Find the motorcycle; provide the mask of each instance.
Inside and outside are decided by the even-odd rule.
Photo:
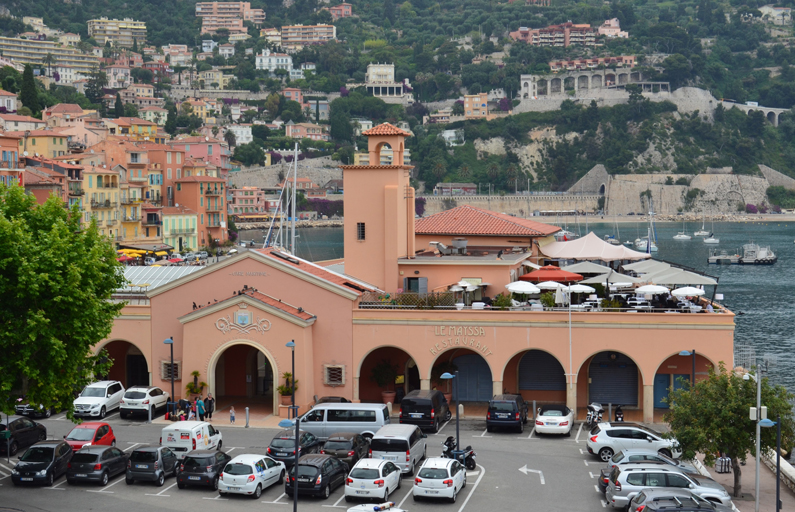
[[[471,470],[476,468],[476,454],[471,446],[467,446],[461,450],[458,459],[467,469]],[[442,444],[444,449],[441,455],[444,458],[448,458],[452,459],[455,458],[454,453],[456,445],[456,438],[453,436],[449,436]]]
[[[587,406],[586,426],[590,426],[589,427],[601,422],[603,417],[604,409],[601,404],[597,403],[592,403]]]
[[[624,422],[624,415],[621,404],[616,406],[615,417],[615,421],[618,422]]]

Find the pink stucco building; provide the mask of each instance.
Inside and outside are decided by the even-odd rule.
[[[230,162],[231,154],[228,146],[224,140],[207,137],[193,136],[170,141],[169,144],[176,149],[184,150],[187,158],[194,158],[199,159],[218,168],[219,172],[219,177],[226,180],[231,166]]]

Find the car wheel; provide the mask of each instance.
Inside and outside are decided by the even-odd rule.
[[[219,477],[217,474],[213,480],[212,479],[211,485],[211,489],[215,491],[217,491],[219,486]]]
[[[614,453],[612,449],[606,447],[601,449],[598,453],[598,454],[600,458],[603,462],[609,462],[611,459]]]
[[[402,478],[400,477],[399,476],[398,481],[397,488],[395,489],[399,490],[401,488],[402,484]]]
[[[175,479],[177,476],[178,470],[178,466],[176,462],[175,463],[172,475]]]
[[[156,417],[157,411],[156,407],[154,406],[152,406],[150,410],[151,410],[151,417],[154,418]]]
[[[261,485],[257,485],[257,486],[252,497],[254,499],[258,499],[261,497],[262,491]]]
[[[222,447],[222,441],[219,441],[219,442],[217,446],[217,450],[219,450],[220,451]]]
[[[134,484],[134,480],[128,477],[125,477],[125,482],[127,485],[131,485]]]
[[[418,502],[420,501],[420,497],[416,495],[411,496],[413,497],[413,501]]]
[[[116,441],[115,439],[111,442],[111,446],[114,447],[116,446]]]
[[[100,485],[102,486],[106,486],[107,485],[109,480],[109,476],[107,472],[104,472],[102,476],[100,481]]]
[[[104,419],[106,415],[106,408],[103,406],[100,411],[99,419]]]
[[[448,408],[448,410],[445,416],[445,421],[450,421],[452,418],[452,413]]]
[[[456,493],[454,488],[454,493],[450,499],[449,497],[449,501],[452,503],[455,503],[457,499],[457,491]]]
[[[157,485],[159,486],[163,486],[165,481],[165,475],[163,474],[161,474],[158,479],[157,481]]]
[[[44,414],[44,417],[47,418],[51,417],[52,413],[51,409],[47,409]]]
[[[38,441],[45,441],[47,437],[45,432],[42,432],[39,434]]]
[[[570,437],[571,435],[571,429],[570,429],[564,434],[566,437]]]
[[[328,485],[326,485],[323,490],[322,500],[323,499],[328,499],[330,495],[330,486]]]
[[[466,473],[464,473],[464,478],[461,489],[465,488],[467,485],[467,480]]]
[[[178,482],[177,485],[178,489],[184,489],[186,486],[187,485],[181,482]]]
[[[493,427],[489,426],[487,426],[487,432],[491,433],[492,431],[493,433]]]
[[[52,472],[50,472],[49,474],[48,472],[47,479],[45,484],[47,487],[51,487],[52,486],[54,481],[54,477]]]
[[[12,441],[8,449],[10,456],[13,456],[17,454],[18,450],[18,445],[17,441]]]
[[[280,474],[279,478],[276,483],[278,484],[276,485],[280,485],[285,482],[284,481],[285,476],[285,472],[283,469]]]
[[[439,431],[439,423],[438,419],[434,421],[433,430],[434,433],[438,433]]]
[[[667,457],[672,458],[672,454],[670,450],[666,449],[662,449],[658,451],[658,453]]]
[[[426,447],[424,447],[423,455],[421,460],[425,460],[427,455],[427,444]]]
[[[523,433],[524,431],[524,423],[522,422],[519,423],[519,427],[518,429],[519,433]]]
[[[526,414],[523,419],[523,423],[527,424],[526,423],[528,422],[528,417]]]
[[[409,476],[413,476],[415,471],[415,466],[413,460],[407,474]]]
[[[350,496],[345,495],[347,496],[345,496],[345,501],[348,502],[352,502],[353,500],[354,499]]]

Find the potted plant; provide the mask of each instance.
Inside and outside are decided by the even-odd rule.
[[[207,382],[199,381],[200,371],[194,371],[190,373],[193,377],[193,381],[189,382],[186,386],[186,390],[191,397],[191,398],[195,398],[195,396],[202,395],[204,387],[208,386]]]
[[[389,360],[384,359],[371,369],[371,379],[381,388],[387,388],[382,391],[382,398],[384,403],[394,403],[396,392],[389,387],[393,385],[398,374],[398,370],[397,366],[392,364]]]
[[[285,384],[277,386],[277,391],[280,395],[280,405],[291,405],[293,392],[298,390],[297,380],[293,380],[293,376],[291,372],[286,372],[282,374],[282,378],[285,379]]]
[[[453,373],[458,370],[458,367],[450,361],[444,361],[432,368],[432,381],[438,385],[443,383],[445,386],[445,390],[443,393],[448,403],[452,403],[452,393],[450,390],[450,380],[440,378],[445,373]]]

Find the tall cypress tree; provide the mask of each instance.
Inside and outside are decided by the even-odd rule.
[[[27,64],[24,69],[19,99],[25,107],[29,108],[34,115],[40,111],[38,95],[31,65]]]
[[[123,104],[119,93],[117,93],[116,96],[114,108],[115,117],[118,118],[124,117],[124,106]]]

